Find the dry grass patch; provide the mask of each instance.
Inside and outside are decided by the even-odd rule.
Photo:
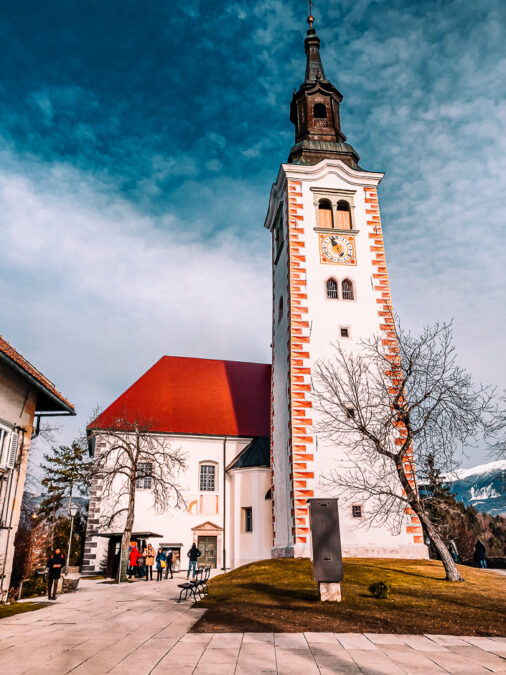
[[[214,578],[209,583],[209,595],[198,605],[209,610],[193,628],[194,632],[216,631],[221,632],[299,632],[304,631],[408,633],[417,634],[489,635],[506,636],[506,579],[493,572],[458,566],[466,583],[446,583],[442,564],[434,561],[384,559],[348,559],[344,561],[343,601],[339,603],[320,603],[316,582],[312,578],[312,563],[305,559],[280,559],[255,562]],[[392,591],[389,599],[377,600],[368,591],[370,583],[383,580],[391,584]]]
[[[8,618],[17,614],[22,613],[33,611],[40,609],[47,605],[47,603],[42,603],[20,602],[21,603],[7,604],[0,604],[0,619]]]

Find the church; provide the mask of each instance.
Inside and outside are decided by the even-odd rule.
[[[263,364],[163,356],[88,427],[93,432],[95,454],[109,443],[108,430],[121,415],[150,420],[150,431],[186,453],[188,466],[181,479],[184,509],[155,509],[149,467],[143,467],[136,482],[136,503],[132,540],[171,550],[185,568],[187,551],[194,542],[202,552],[201,563],[221,570],[272,557],[311,557],[308,498],[328,495],[321,480],[347,451],[316,435],[310,375],[317,361],[330,357],[331,343],[338,340],[352,352],[359,349],[360,340],[379,333],[392,341],[393,312],[377,192],[383,174],[362,169],[358,155],[341,130],[339,107],[343,96],[326,77],[320,57],[320,43],[310,15],[305,47],[306,59],[305,79],[291,101],[290,118],[295,127],[295,142],[272,187],[265,223],[272,239],[272,364]],[[385,524],[366,527],[367,503],[341,504],[339,510],[343,556],[427,558],[427,550],[418,518],[407,513],[400,532],[394,532]],[[95,573],[105,564],[109,576],[115,575],[124,524],[103,529],[100,516],[105,506],[99,476],[92,485],[83,573]]]

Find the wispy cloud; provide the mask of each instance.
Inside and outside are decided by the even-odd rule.
[[[304,76],[305,5],[279,0],[145,5],[115,1],[82,9],[62,1],[48,5],[11,6],[2,13],[5,58],[0,62],[0,219],[4,236],[0,253],[2,295],[12,300],[3,313],[2,332],[56,382],[78,406],[84,421],[95,402],[107,403],[164,353],[265,360],[270,356],[270,261],[268,236],[262,227],[270,186],[294,139],[288,116],[291,93]],[[504,386],[504,236],[503,197],[506,166],[506,62],[503,45],[506,5],[499,0],[432,2],[428,0],[346,0],[338,3],[317,3],[314,10],[326,75],[343,91],[342,129],[359,152],[365,169],[386,171],[380,196],[395,307],[408,327],[454,315],[459,352],[478,379]]]

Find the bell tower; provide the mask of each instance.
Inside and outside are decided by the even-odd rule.
[[[359,165],[359,156],[341,131],[340,108],[343,96],[326,77],[320,56],[320,41],[313,26],[315,20],[310,16],[305,46],[306,60],[305,80],[293,96],[289,118],[295,126],[295,142],[272,187],[265,227],[271,232],[273,283],[271,413],[272,504],[274,537],[272,555],[280,557],[308,557],[310,553],[310,536],[307,498],[328,496],[321,479],[346,462],[348,450],[317,436],[311,389],[312,370],[319,360],[332,358],[332,342],[340,341],[345,349],[355,352],[360,349],[360,340],[381,332],[387,340],[394,340],[391,298],[377,192],[383,174],[364,170]],[[350,556],[427,558],[421,527],[416,516],[406,513],[401,532],[394,535],[385,524],[362,527],[368,508],[367,503],[350,504],[341,498],[339,505],[343,554]]]
[[[339,158],[352,168],[358,168],[359,156],[350,144],[346,143],[346,138],[341,129],[339,106],[342,100],[342,95],[331,82],[326,79],[319,52],[320,41],[313,26],[314,18],[310,15],[308,19],[309,27],[305,41],[306,65],[305,80],[293,96],[290,109],[290,120],[295,126],[295,142],[290,151],[288,162],[300,164],[315,164],[325,157]]]

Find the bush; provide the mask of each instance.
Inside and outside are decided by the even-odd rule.
[[[369,592],[377,599],[387,599],[391,592],[391,584],[387,582],[381,581],[379,582],[375,582],[369,586]]]
[[[23,582],[22,597],[25,598],[35,597],[45,595],[47,591],[47,584],[46,579],[44,575],[35,575]]]

